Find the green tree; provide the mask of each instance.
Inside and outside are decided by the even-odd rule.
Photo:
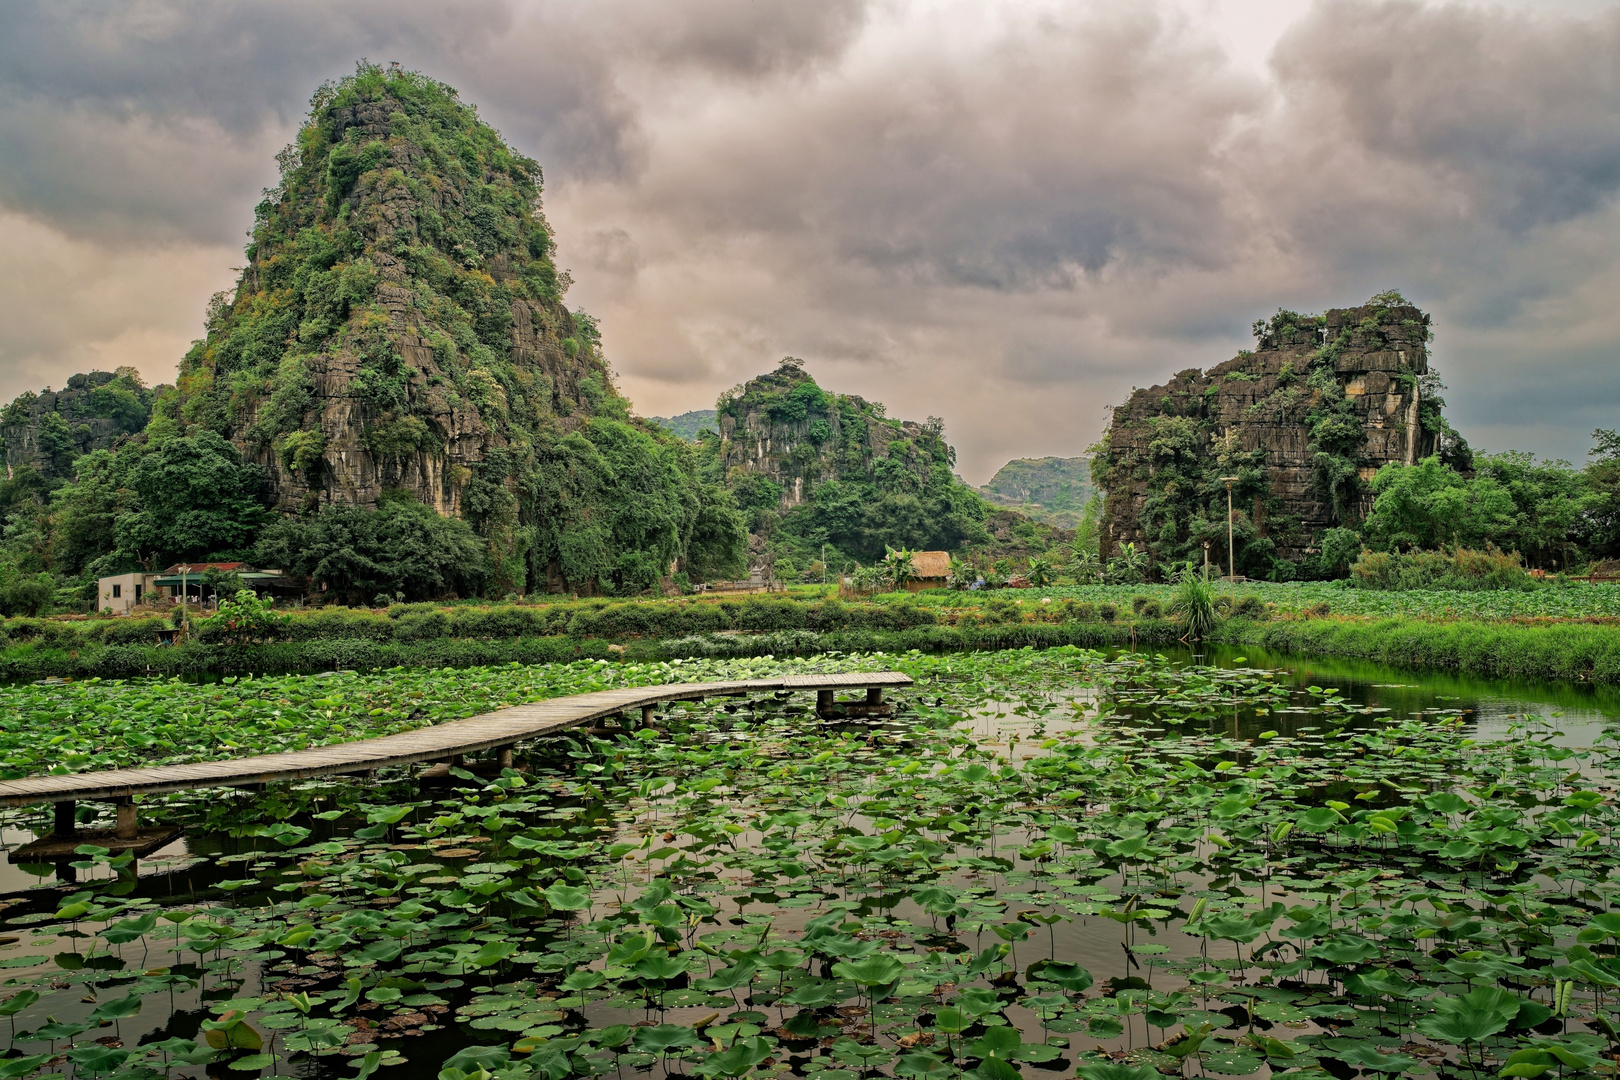
[[[1381,468],[1373,479],[1374,503],[1362,533],[1368,545],[1378,550],[1433,549],[1449,544],[1481,548],[1511,534],[1516,512],[1511,494],[1492,477],[1480,477],[1470,481],[1442,462],[1438,456],[1432,456],[1412,466],[1389,464]]]
[[[718,485],[708,484],[701,489],[701,503],[688,546],[685,567],[687,574],[698,581],[734,578],[746,570],[747,534],[744,518],[727,490]]]
[[[116,528],[118,519],[138,511],[138,496],[129,483],[129,468],[140,456],[137,447],[126,447],[123,451],[95,450],[75,461],[75,480],[54,492],[51,505],[55,523],[52,540],[55,568],[64,573],[97,572],[116,572],[137,566],[133,556],[126,556],[124,565],[118,565]]]
[[[308,517],[283,519],[266,529],[254,552],[257,563],[311,579],[312,586],[363,604],[378,594],[404,593],[406,600],[424,600],[452,592],[464,595],[477,594],[487,575],[489,562],[484,543],[464,520],[444,517],[404,493],[388,493],[375,509],[333,504]]]
[[[235,447],[212,431],[189,437],[167,439],[145,453],[130,468],[126,479],[139,508],[117,518],[114,530],[117,549],[143,563],[160,567],[181,560],[242,553],[249,550],[270,513],[264,501],[264,475],[257,466],[243,463]]]

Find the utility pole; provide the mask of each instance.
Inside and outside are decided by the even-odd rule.
[[[1206,539],[1202,543],[1204,558],[1204,579],[1207,585],[1208,579],[1210,541]]]
[[[1229,548],[1228,579],[1235,583],[1235,545],[1233,535],[1233,520],[1234,516],[1232,486],[1241,478],[1236,476],[1218,478],[1225,484],[1228,500],[1228,532]]]
[[[189,636],[189,630],[188,591],[187,580],[189,569],[189,564],[182,564],[180,568],[182,579],[181,606],[182,620],[181,628],[184,635]]]

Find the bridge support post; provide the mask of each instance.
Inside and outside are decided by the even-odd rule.
[[[817,714],[825,718],[832,715],[835,706],[834,691],[825,689],[817,691]]]
[[[509,745],[497,748],[497,764],[502,769],[508,769],[513,768],[514,758],[514,754],[513,747]]]
[[[649,726],[653,723],[655,711],[654,705],[650,704],[646,704],[641,707],[641,721],[644,726]]]
[[[54,803],[54,825],[53,834],[56,839],[61,840],[71,839],[77,837],[76,813],[77,803],[72,800],[65,800]]]
[[[116,805],[116,827],[115,834],[118,839],[132,840],[137,837],[138,831],[137,808],[131,798],[119,799]]]
[[[883,705],[883,687],[869,687],[866,691],[866,704],[870,706]]]

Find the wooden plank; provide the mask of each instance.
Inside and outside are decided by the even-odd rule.
[[[752,692],[862,689],[911,685],[911,678],[895,671],[802,676],[608,690],[513,707],[428,728],[313,749],[214,762],[110,770],[0,782],[0,807],[73,800],[103,800],[220,786],[233,786],[305,779],[443,759],[495,749],[654,704]]]

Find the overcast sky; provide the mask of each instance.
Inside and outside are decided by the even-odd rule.
[[[958,3],[948,0],[661,0],[237,2],[12,0],[0,8],[0,398],[62,382],[72,372],[134,363],[153,381],[170,381],[214,291],[233,285],[253,207],[321,81],[351,72],[357,58],[397,62],[451,83],[546,173],[546,209],[575,282],[567,301],[597,316],[623,389],[646,416],[711,407],[717,393],[793,354],[829,389],[866,394],[906,419],[942,415],[965,477],[980,483],[1010,457],[1081,454],[1131,387],[1223,361],[1251,342],[1247,327],[1281,307],[1317,312],[1396,287],[1435,316],[1434,360],[1447,380],[1453,421],[1477,446],[1583,459],[1592,428],[1620,426],[1620,7],[1588,0],[1504,4],[1267,0]]]

